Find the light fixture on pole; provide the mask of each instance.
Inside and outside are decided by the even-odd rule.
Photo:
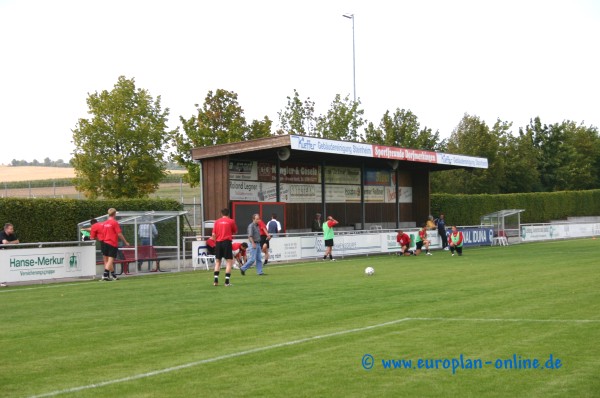
[[[355,63],[355,44],[354,23],[354,14],[350,14],[348,13],[341,15],[344,17],[352,20],[352,32],[353,52],[353,80],[354,98],[354,102],[356,102],[356,84]]]

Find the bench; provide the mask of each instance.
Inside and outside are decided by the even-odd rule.
[[[156,261],[156,269],[150,272],[167,272],[160,269],[160,259],[157,254],[156,250],[154,246],[146,245],[148,246],[137,246],[137,259],[136,256],[135,247],[131,246],[122,247],[119,251],[119,257],[114,259],[114,266],[120,265],[121,269],[119,273],[114,272],[118,275],[126,274],[126,275],[130,274],[129,269],[129,265],[132,263],[140,263],[146,261]],[[103,265],[103,261],[97,261],[96,265]]]
[[[147,261],[152,261],[156,262],[156,268],[150,272],[167,272],[160,269],[160,264],[161,258],[159,258],[155,247],[150,245],[141,245],[137,247],[137,259],[136,254],[135,247],[124,247],[122,251],[124,256],[122,270],[125,274],[129,274],[129,263],[141,263]]]
[[[129,267],[129,263],[133,262],[135,261],[130,260],[115,258],[113,262],[114,265],[121,265],[121,272],[118,273],[114,272],[118,275],[121,275],[125,272],[127,275]],[[99,265],[104,265],[104,261],[97,261],[96,264]],[[116,267],[115,270],[116,272]]]
[[[508,246],[508,242],[507,235],[503,230],[498,231],[498,232],[497,236],[493,237],[491,245],[493,246],[496,245],[504,246]]]

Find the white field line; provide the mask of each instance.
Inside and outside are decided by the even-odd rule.
[[[527,323],[600,323],[600,319],[534,319],[512,318],[455,318],[433,317],[414,317],[409,319],[412,321],[436,321],[451,322],[455,321],[464,322],[504,322]]]
[[[600,323],[600,319],[595,320],[541,319],[526,319],[478,318],[454,318],[432,317],[419,317],[415,318],[404,318],[365,327],[345,330],[276,344],[228,354],[162,369],[98,383],[64,389],[33,396],[31,398],[53,397],[58,395],[77,392],[89,389],[93,389],[115,384],[141,379],[177,371],[205,364],[270,350],[304,343],[317,340],[370,330],[383,327],[411,321],[452,321],[475,322],[520,322],[524,323],[531,322],[566,323]]]

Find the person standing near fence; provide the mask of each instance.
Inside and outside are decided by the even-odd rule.
[[[262,219],[259,218],[259,222],[258,225],[260,233],[260,247],[263,254],[264,252],[264,260],[263,265],[267,265],[269,258],[269,252],[271,235],[269,233],[265,224]]]
[[[249,245],[247,259],[246,263],[240,268],[241,275],[245,275],[245,271],[249,268],[254,264],[256,264],[256,271],[259,276],[265,275],[262,269],[262,260],[260,242],[260,230],[258,226],[260,219],[260,214],[254,214],[252,221],[248,226],[247,230],[248,234]]]
[[[333,228],[338,224],[338,221],[333,218],[332,216],[328,216],[326,222],[322,224],[323,232],[323,236],[325,247],[326,247],[325,252],[323,259],[325,261],[328,255],[331,261],[335,261],[332,255],[332,251],[334,244],[334,232]]]
[[[440,214],[439,218],[436,221],[436,225],[438,230],[438,234],[440,238],[443,250],[448,250],[448,237],[446,233],[446,227],[445,218],[444,214]]]
[[[272,214],[272,218],[267,224],[267,230],[269,234],[273,237],[277,236],[277,234],[281,233],[282,227],[281,228],[281,224],[277,219],[277,215],[278,214],[274,213]]]
[[[314,232],[322,232],[322,227],[321,214],[317,212],[311,226],[311,231]]]
[[[113,280],[119,280],[114,269],[114,261],[118,254],[118,244],[119,238],[126,246],[130,245],[122,233],[120,226],[116,219],[117,210],[111,207],[108,211],[108,219],[102,223],[103,229],[103,237],[104,247],[103,255],[105,258],[105,267],[103,276],[101,281],[110,281],[110,273],[112,276]]]
[[[226,267],[225,286],[227,287],[231,286],[230,279],[233,260],[232,243],[233,237],[238,231],[234,220],[229,217],[229,209],[225,208],[221,210],[222,217],[215,221],[211,238],[216,241],[215,250],[215,257],[214,280],[213,285],[218,286],[222,258],[225,258],[226,262]]]
[[[146,246],[152,246],[154,240],[158,235],[158,231],[155,225],[151,223],[146,222],[139,225],[138,230],[138,235],[141,241],[141,245]],[[148,271],[150,271],[152,266],[152,261],[148,261]],[[143,261],[138,261],[138,270],[140,270]]]

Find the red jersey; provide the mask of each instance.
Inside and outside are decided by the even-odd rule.
[[[259,220],[258,225],[258,226],[260,233],[261,236],[268,236],[268,231],[266,227],[266,224],[261,220]]]
[[[232,250],[233,254],[236,258],[245,257],[246,255],[246,251],[242,246],[241,247],[242,243],[237,242],[232,244]]]
[[[425,230],[419,230],[419,235],[422,241],[428,240],[427,239],[427,231]]]
[[[114,247],[118,247],[118,237],[122,232],[119,224],[114,218],[110,217],[106,221],[102,223],[103,227],[103,241],[108,244]]]
[[[99,222],[95,223],[95,224],[91,225],[90,232],[90,237],[92,240],[96,240],[103,241],[104,239],[104,232],[103,223]]]
[[[402,248],[402,246],[406,246],[408,247],[410,243],[410,237],[408,234],[404,233],[400,234],[399,232],[397,236],[397,241]]]
[[[238,232],[237,227],[233,219],[224,216],[215,221],[213,231],[217,242],[224,241],[233,241],[233,235]]]

